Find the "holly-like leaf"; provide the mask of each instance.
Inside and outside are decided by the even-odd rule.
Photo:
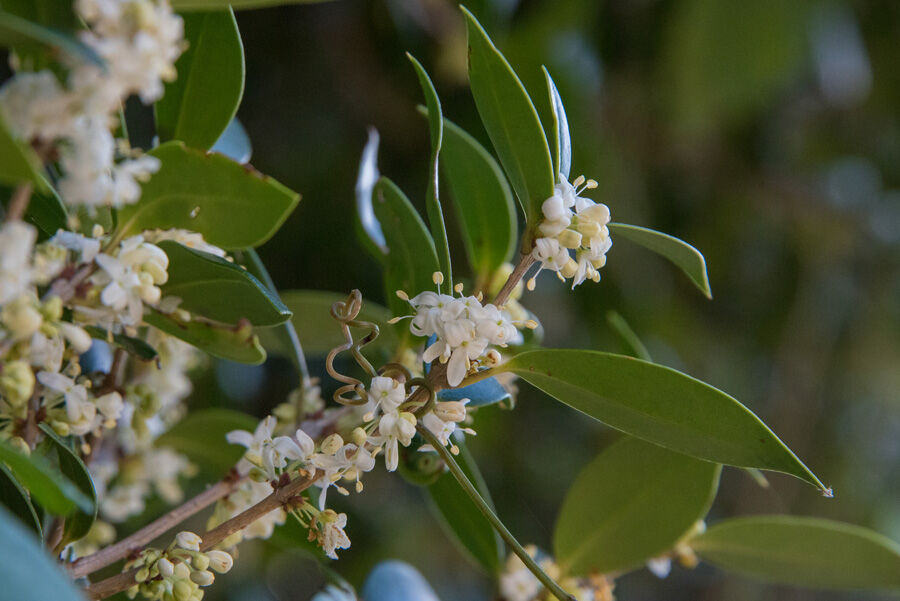
[[[610,223],[611,235],[626,238],[664,257],[681,269],[701,292],[708,298],[712,298],[707,272],[705,258],[698,250],[689,244],[675,237],[650,229],[626,224]]]
[[[479,114],[522,207],[530,225],[534,226],[541,219],[541,207],[544,201],[553,194],[553,188],[556,180],[546,136],[533,103],[515,72],[475,18],[468,10],[462,8],[466,18],[468,37],[468,67],[470,86]]]
[[[507,262],[514,252],[518,236],[516,214],[512,193],[499,165],[480,143],[462,129],[445,118],[441,162],[461,228],[465,249],[477,283],[486,285],[503,263]]]
[[[273,292],[241,266],[212,254],[192,249],[173,241],[163,241],[157,245],[169,256],[168,281],[161,286],[164,296],[174,296],[182,299],[178,307],[209,319],[228,324],[235,324],[242,319],[246,319],[256,326],[271,326],[286,322],[292,313]]]
[[[157,439],[154,444],[161,448],[170,448],[185,455],[206,474],[214,478],[220,477],[235,465],[246,449],[240,446],[228,443],[225,438],[226,433],[235,430],[244,430],[253,432],[259,421],[251,415],[232,410],[219,408],[197,410],[190,413]]]
[[[551,143],[554,171],[556,175],[568,180],[570,175],[571,165],[571,138],[566,114],[561,97],[546,67],[542,67],[547,86],[553,122]]]
[[[0,460],[6,464],[19,482],[41,506],[53,515],[67,516],[77,510],[88,512],[93,510],[91,500],[57,469],[45,459],[35,453],[28,455],[23,454],[4,441],[0,440]]]
[[[258,246],[270,238],[293,210],[300,196],[272,179],[257,172],[251,167],[239,164],[222,155],[188,148],[182,142],[168,142],[147,153],[161,160],[161,169],[144,184],[141,201],[124,207],[118,213],[118,235],[122,237],[149,229],[185,228],[201,233],[209,243],[228,249],[240,249]]]
[[[574,575],[587,575],[592,572],[609,573],[631,569],[670,550],[707,513],[716,493],[721,466],[667,450],[661,447],[628,437],[606,449],[582,470],[568,491],[557,520],[554,536],[554,556],[565,572]]]
[[[91,509],[87,511],[80,510],[69,516],[65,521],[62,544],[81,539],[87,534],[96,519],[98,510],[96,493],[92,479],[83,461],[61,437],[50,427],[46,424],[40,424],[40,428],[50,442],[57,453],[60,471],[77,486],[80,491],[91,501]]]
[[[256,335],[245,331],[248,326],[225,327],[196,320],[183,322],[174,315],[167,315],[148,308],[143,318],[146,323],[182,340],[215,357],[254,365],[264,363],[266,355]]]
[[[191,147],[206,150],[213,146],[233,120],[243,94],[245,70],[243,48],[236,20],[232,11],[226,6],[224,10],[187,14],[183,16],[186,42],[190,45],[176,62],[178,78],[166,84],[164,97],[155,104],[157,131],[161,141],[179,140]]]
[[[752,467],[790,474],[812,484],[830,495],[829,490],[757,416],[735,399],[711,386],[675,370],[627,356],[584,350],[546,350],[523,351],[502,366],[563,403],[628,434],[688,455],[714,462],[741,467]]]
[[[857,526],[818,518],[787,516],[754,516],[725,520],[714,524],[704,533],[691,540],[689,544],[704,560],[722,568],[775,583],[825,589],[900,590],[900,545],[876,532]]]

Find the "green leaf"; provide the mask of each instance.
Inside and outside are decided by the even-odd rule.
[[[91,501],[91,511],[79,511],[69,516],[65,521],[62,544],[81,539],[87,534],[96,519],[98,510],[96,493],[92,479],[84,463],[66,442],[48,425],[41,423],[39,427],[56,450],[58,457],[60,471],[77,486],[80,491]]]
[[[0,461],[5,462],[16,478],[42,507],[52,514],[66,516],[79,509],[85,512],[92,511],[92,501],[58,470],[43,458],[36,454],[24,455],[4,441],[0,440]]]
[[[41,522],[29,498],[28,494],[12,473],[4,464],[0,463],[0,505],[4,506],[26,526],[34,530],[38,537],[42,536]]]
[[[297,4],[314,4],[324,2],[330,0],[172,0],[171,4],[177,11],[198,11],[222,8],[229,6],[236,10],[249,9],[254,9],[278,6]]]
[[[144,315],[144,322],[180,339],[215,357],[250,364],[262,364],[267,356],[256,335],[243,333],[244,327],[226,327],[194,320],[187,322],[180,321],[173,315],[166,315],[148,308]]]
[[[606,315],[607,322],[614,331],[618,334],[630,351],[630,355],[648,362],[652,362],[651,356],[643,343],[624,318],[617,311],[608,311]]]
[[[431,140],[431,159],[428,186],[426,197],[426,209],[432,236],[439,259],[440,269],[446,279],[440,288],[452,294],[453,287],[452,266],[447,235],[441,203],[439,197],[439,156],[442,144],[443,130],[443,121],[440,101],[432,82],[424,68],[411,54],[406,53],[415,70],[425,97]]]
[[[468,35],[468,69],[471,90],[480,116],[520,202],[530,225],[535,226],[540,219],[542,203],[553,194],[553,188],[556,180],[546,137],[535,108],[523,85],[505,58],[495,46],[473,15],[462,7],[466,18]]]
[[[355,187],[356,209],[356,217],[354,223],[358,238],[367,251],[380,263],[384,264],[388,250],[382,228],[374,212],[373,200],[374,188],[380,176],[377,165],[377,156],[380,137],[375,128],[369,128],[367,141],[362,153]]]
[[[229,409],[211,408],[192,412],[156,440],[154,444],[161,448],[170,448],[187,456],[190,461],[198,466],[204,473],[213,477],[220,477],[234,467],[246,449],[240,446],[228,443],[225,438],[226,434],[234,430],[245,430],[253,432],[259,421],[251,415]]]
[[[278,325],[288,320],[292,314],[278,297],[244,268],[217,256],[189,248],[175,241],[163,241],[157,245],[169,256],[168,281],[161,286],[164,296],[173,296],[183,299],[178,307],[209,319],[228,324],[236,324],[242,319],[249,320],[253,325],[264,326]]]
[[[558,517],[554,535],[554,555],[564,572],[581,577],[594,572],[605,573],[619,572],[640,566],[645,562],[670,550],[708,511],[717,491],[721,466],[692,458],[628,436],[606,449],[582,470],[568,492]]]
[[[61,52],[76,57],[103,67],[105,63],[94,50],[81,42],[74,36],[68,33],[48,27],[4,10],[0,9],[0,45],[21,52],[32,54],[38,51],[54,54]]]
[[[0,581],[3,587],[3,595],[4,599],[27,600],[77,601],[85,601],[81,592],[62,571],[56,561],[46,554],[39,540],[8,512],[0,508],[0,549]]]
[[[190,45],[175,64],[178,74],[177,80],[165,85],[165,95],[155,104],[157,131],[161,141],[180,140],[190,147],[207,150],[218,140],[234,117],[243,95],[245,71],[243,48],[237,24],[233,12],[226,6],[224,10],[183,15],[185,38]]]
[[[569,127],[565,110],[561,97],[546,67],[542,67],[547,86],[553,122],[552,131],[553,135],[551,148],[553,159],[554,173],[568,180],[570,175],[571,165],[571,141]]]
[[[505,557],[505,545],[497,532],[474,504],[449,472],[445,472],[436,482],[427,488],[429,504],[447,535],[470,560],[490,574],[500,573]],[[472,455],[460,441],[454,440],[460,449],[457,462],[486,502],[493,508],[493,503],[487,486]]]
[[[753,467],[791,474],[829,493],[820,481],[759,418],[735,399],[711,386],[670,368],[625,356],[587,350],[536,350],[520,353],[502,366],[558,400],[614,428],[656,444],[709,461],[741,467]]]
[[[38,158],[30,146],[23,142],[14,138],[8,127],[4,117],[0,114],[0,183],[15,185],[28,182],[34,183],[37,190],[46,190],[48,186],[41,175],[41,165]]]
[[[65,229],[67,225],[67,212],[61,200],[53,189],[47,184],[44,190],[32,190],[31,198],[24,216],[24,220],[38,228],[42,235],[39,240],[51,237],[61,228]],[[10,200],[15,188],[4,185],[0,191],[0,197],[3,207],[8,210]]]
[[[502,264],[511,258],[517,242],[517,225],[515,208],[511,190],[498,164],[479,142],[462,129],[445,118],[442,150],[442,164],[461,228],[464,245],[477,282],[487,284]]]
[[[129,336],[122,334],[113,334],[112,341],[117,345],[122,348],[135,357],[145,361],[152,361],[158,357],[157,351],[149,344],[142,339]],[[94,326],[87,326],[83,328],[92,338],[109,342],[109,335],[107,331]]]
[[[691,540],[689,544],[704,560],[720,567],[775,583],[815,588],[875,590],[900,590],[900,547],[893,541],[873,531],[857,526],[817,518],[786,516],[754,516],[721,521],[711,526],[706,532]]]
[[[440,268],[433,241],[421,218],[402,191],[388,179],[383,177],[378,180],[373,192],[374,212],[383,228],[389,252],[385,277],[386,296],[392,315],[403,315],[409,313],[409,307],[405,302],[396,297],[396,290],[402,290],[413,296],[424,290],[431,290],[435,287],[431,275]],[[401,326],[404,332],[408,332],[408,328]]]
[[[250,161],[252,154],[252,145],[249,136],[239,120],[235,117],[231,121],[219,138],[212,147],[211,151],[219,153],[239,163],[244,164]]]
[[[324,291],[302,290],[288,290],[281,293],[282,300],[293,313],[291,320],[304,350],[310,356],[324,356],[333,348],[344,342],[339,323],[331,317],[330,310],[334,303],[347,301],[347,294]],[[379,326],[380,333],[377,339],[363,348],[364,355],[381,348],[389,355],[397,345],[396,329],[386,326],[391,314],[387,308],[364,299],[358,319],[372,322]],[[283,345],[271,340],[267,333],[264,338],[266,348],[270,348],[270,344],[279,352],[288,354]],[[260,334],[270,332],[262,329]]]
[[[246,165],[241,165],[222,155],[190,149],[180,142],[168,142],[147,153],[161,159],[161,169],[144,185],[140,202],[122,208],[118,214],[119,238],[148,229],[184,228],[201,233],[209,243],[228,249],[240,249],[258,246],[270,238],[286,219],[299,201],[299,195],[267,176],[263,175]]]
[[[712,298],[711,290],[709,284],[705,260],[703,256],[696,248],[677,238],[651,229],[626,224],[610,223],[611,235],[620,235],[664,257],[681,269],[701,292],[708,298]]]

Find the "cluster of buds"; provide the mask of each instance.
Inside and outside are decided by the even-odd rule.
[[[583,191],[598,187],[595,180],[585,180],[584,176],[579,176],[571,184],[561,177],[559,183],[554,186],[554,194],[542,203],[543,218],[538,227],[541,236],[536,239],[532,255],[540,264],[542,269],[554,271],[561,280],[572,279],[573,288],[588,279],[598,282],[600,278],[598,270],[606,264],[606,252],[613,246],[607,225],[610,220],[610,209],[605,205],[579,196]],[[533,290],[535,282],[533,277],[527,285]],[[574,260],[570,255],[571,250],[576,251]]]
[[[200,551],[201,537],[191,532],[183,531],[177,534],[172,544],[164,551],[153,549],[146,549],[136,558],[125,564],[127,569],[137,568],[135,579],[136,585],[126,591],[130,599],[140,594],[153,601],[201,601],[205,592],[200,588],[211,585],[215,579],[214,572],[221,574],[228,572],[233,564],[232,555],[220,550]]]
[[[537,562],[545,573],[558,583],[563,590],[578,601],[614,601],[613,589],[615,584],[609,579],[601,575],[593,575],[583,578],[563,577],[561,569],[551,557],[533,545],[528,545],[525,549]],[[517,555],[510,553],[504,569],[499,578],[500,597],[505,601],[536,601],[547,598],[557,599],[547,594],[540,582]]]

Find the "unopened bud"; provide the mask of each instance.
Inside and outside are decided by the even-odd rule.
[[[344,446],[344,442],[340,434],[334,433],[325,438],[321,445],[321,452],[327,455],[334,455]]]
[[[183,531],[176,534],[176,543],[178,547],[188,550],[199,551],[199,546],[202,542],[202,538],[193,532]]]
[[[227,573],[233,567],[233,558],[229,553],[218,550],[215,550],[208,552],[209,567],[216,572],[222,574]]]
[[[206,554],[198,553],[191,558],[191,564],[195,569],[200,570],[205,570],[209,567],[210,561]]]
[[[414,426],[417,424],[417,419],[412,413],[408,412],[400,412],[398,416],[408,422]]]
[[[356,427],[351,434],[351,439],[356,446],[361,448],[365,444],[368,439],[368,436],[364,429],[360,427]]]
[[[595,221],[591,220],[578,220],[577,229],[584,237],[591,238],[601,233],[601,225]]]
[[[610,219],[610,211],[606,204],[599,203],[588,207],[579,212],[579,218],[583,217],[587,220],[595,222],[602,225],[608,223]]]
[[[136,582],[145,582],[149,577],[150,573],[149,568],[146,566],[138,570],[134,577]]]
[[[193,594],[194,588],[187,580],[179,580],[173,585],[172,595],[176,601],[190,601]]]
[[[488,362],[489,363],[494,365],[499,364],[502,360],[502,356],[498,350],[492,348],[488,350],[485,356]]]
[[[567,229],[559,234],[558,239],[560,245],[568,249],[575,249],[581,246],[583,236],[579,232],[569,229]]]
[[[461,401],[446,401],[436,403],[433,412],[438,418],[445,422],[458,422],[463,421],[466,417],[466,409],[465,404]]]
[[[2,375],[0,375],[0,392],[8,403],[14,407],[24,405],[33,394],[35,382],[35,376],[29,364],[24,361],[11,361],[2,367]]]
[[[160,574],[165,578],[171,577],[174,573],[174,566],[172,562],[166,558],[162,558],[156,564]]]
[[[561,275],[565,278],[572,278],[578,270],[578,263],[574,259],[570,258],[566,263],[561,270]]]

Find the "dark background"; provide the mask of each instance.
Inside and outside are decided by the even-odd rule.
[[[604,321],[607,310],[620,311],[644,340],[656,360],[691,374],[733,394],[763,418],[836,493],[830,501],[791,477],[771,476],[772,487],[764,491],[742,472],[726,469],[711,517],[784,512],[833,518],[871,527],[900,541],[900,252],[900,72],[897,61],[900,3],[779,0],[628,0],[617,2],[484,0],[470,4],[537,100],[545,97],[540,65],[546,63],[563,95],[574,139],[573,176],[581,172],[601,182],[591,197],[610,206],[614,219],[670,232],[695,244],[706,255],[714,299],[708,302],[671,265],[625,241],[616,240],[599,285],[587,283],[573,292],[547,275],[524,303],[539,315],[547,332],[545,345],[624,351]],[[381,132],[380,166],[422,209],[429,149],[426,123],[414,110],[422,95],[404,52],[410,50],[430,71],[448,116],[487,143],[465,82],[465,28],[455,4],[442,0],[342,1],[238,13],[247,59],[247,86],[239,116],[254,142],[253,165],[302,193],[303,201],[278,235],[259,251],[281,289],[361,290],[368,299],[384,302],[379,270],[357,241],[353,224],[355,176],[368,125]],[[516,411],[484,410],[477,415],[478,436],[469,442],[490,486],[500,515],[520,540],[549,548],[555,515],[574,476],[616,434],[523,385]],[[420,490],[377,469],[363,494],[333,502],[350,515],[348,532],[354,544],[332,567],[358,586],[376,561],[403,558],[421,569],[445,601],[490,598],[490,582],[460,556],[429,514]],[[829,594],[772,587],[703,567],[691,572],[679,568],[664,582],[643,571],[620,580],[619,599],[792,600],[878,599],[860,594]],[[269,543],[243,546],[234,571],[210,589],[210,598],[240,601],[304,601],[310,596],[301,557]],[[258,388],[240,392],[225,379],[234,366],[218,369],[222,394],[217,401],[263,415],[284,398],[289,365],[275,360],[259,372],[238,372],[246,383],[261,375]],[[448,225],[457,272],[466,268],[452,213]]]

